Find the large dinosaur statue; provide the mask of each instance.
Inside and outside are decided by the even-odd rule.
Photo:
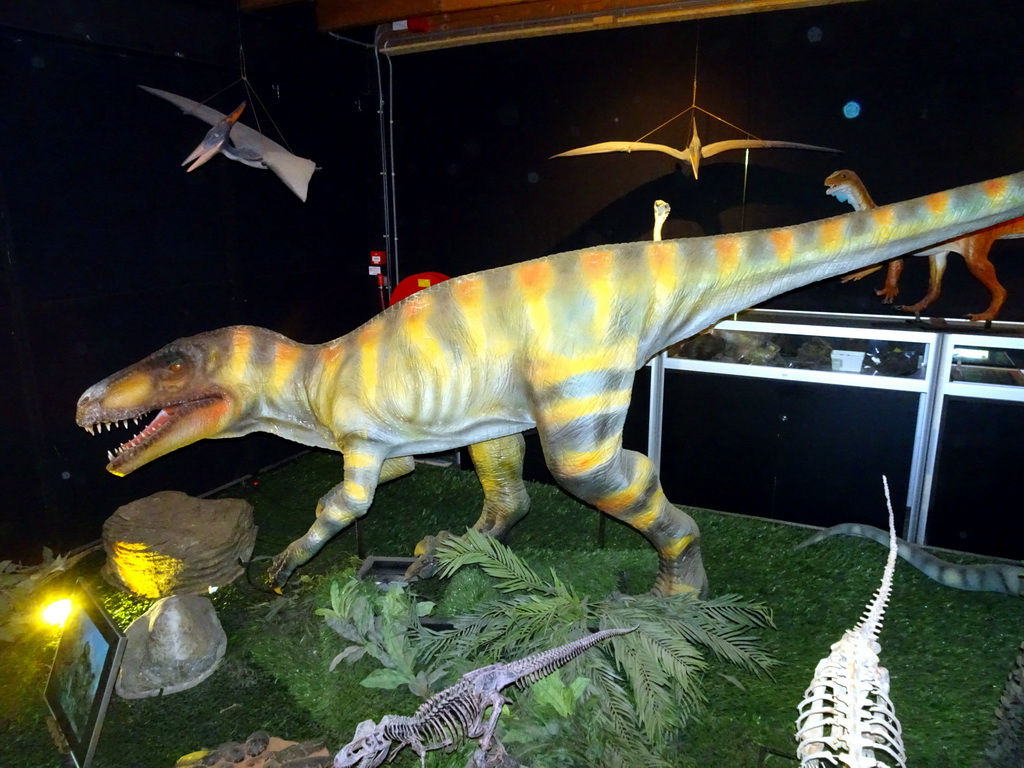
[[[989,259],[989,253],[994,242],[998,239],[1024,237],[1024,217],[998,224],[914,254],[918,256],[927,256],[929,261],[929,287],[925,296],[915,304],[896,306],[901,311],[918,313],[940,298],[942,281],[946,267],[948,253],[953,252],[962,255],[969,270],[988,290],[991,296],[990,304],[983,312],[967,314],[972,321],[988,321],[997,318],[1008,293],[997,279],[995,269]],[[826,193],[848,203],[856,210],[867,210],[877,207],[858,175],[851,170],[840,170],[829,175],[825,181]],[[903,259],[889,260],[884,287],[875,292],[887,303],[892,303],[899,292],[899,280],[903,267]],[[881,267],[871,267],[847,276],[844,281],[861,279]]]
[[[412,295],[341,338],[319,345],[301,344],[262,328],[235,326],[180,339],[89,388],[78,401],[77,423],[91,432],[158,412],[140,433],[109,454],[108,471],[122,476],[165,454],[203,438],[224,438],[264,430],[304,444],[340,451],[344,456],[344,480],[320,499],[311,529],[275,558],[268,574],[276,591],[334,535],[367,512],[378,484],[411,471],[413,454],[468,446],[486,495],[475,530],[500,537],[526,512],[530,503],[521,476],[524,445],[520,432],[536,426],[548,466],[563,488],[642,533],[657,549],[660,570],[654,588],[658,594],[707,589],[697,527],[692,518],[667,500],[650,459],[622,446],[622,433],[636,370],[657,352],[728,315],[786,291],[1024,215],[1024,172],[891,205],[795,226],[711,237],[621,244],[562,253],[448,280]]]
[[[637,627],[601,630],[552,649],[536,653],[514,662],[492,664],[466,673],[453,685],[439,692],[423,703],[413,716],[384,715],[378,725],[368,719],[358,725],[353,739],[336,754],[333,764],[334,768],[373,768],[392,758],[405,746],[410,746],[424,763],[426,751],[442,748],[449,749],[458,746],[465,738],[478,739],[479,753],[485,754],[495,745],[500,747],[495,732],[502,708],[509,701],[501,691],[511,685],[523,688],[556,670],[606,638],[633,632]],[[488,708],[492,711],[486,725],[483,719]],[[481,765],[487,761],[477,760]]]

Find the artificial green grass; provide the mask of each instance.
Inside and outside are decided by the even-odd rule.
[[[225,663],[197,688],[165,697],[128,701],[113,697],[94,764],[98,768],[169,766],[183,753],[246,737],[259,728],[293,740],[323,739],[333,751],[347,742],[357,721],[387,713],[411,714],[419,702],[406,691],[379,691],[357,685],[375,666],[367,660],[328,671],[329,662],[346,644],[312,611],[327,605],[330,580],[351,570],[358,554],[407,555],[424,535],[444,529],[460,532],[475,521],[482,494],[472,473],[421,465],[415,474],[380,487],[372,512],[354,529],[341,534],[291,580],[284,599],[265,593],[259,580],[269,560],[253,563],[253,584],[242,580],[213,596],[229,639]],[[777,631],[764,633],[764,643],[780,662],[771,681],[716,662],[706,678],[709,710],[680,737],[679,767],[716,765],[755,766],[761,744],[792,756],[796,708],[819,660],[858,619],[880,582],[886,551],[872,541],[837,537],[796,553],[792,548],[809,534],[803,528],[701,510],[690,510],[702,528],[705,565],[715,594],[735,593],[773,607]],[[882,663],[890,669],[893,701],[901,719],[910,768],[970,768],[981,755],[1004,681],[1022,638],[1022,602],[1009,596],[956,591],[940,586],[900,560],[880,642]],[[549,566],[577,589],[598,598],[613,590],[644,592],[652,584],[657,558],[641,536],[611,520],[599,526],[600,515],[551,486],[531,484],[532,512],[515,528],[508,544],[543,573]],[[0,766],[54,766],[61,760],[47,731],[41,693],[56,642],[55,632],[41,632],[1,648],[4,672],[0,679]],[[313,518],[316,499],[341,479],[341,459],[337,455],[314,453],[263,477],[249,494],[260,529],[256,555],[267,559],[304,531]],[[416,585],[444,610],[455,611],[489,594],[485,578]],[[81,575],[96,585],[124,624],[147,608],[149,601],[121,597],[97,578],[99,557],[81,563]],[[769,757],[766,766],[793,764],[781,757]],[[399,765],[417,763],[403,752]]]

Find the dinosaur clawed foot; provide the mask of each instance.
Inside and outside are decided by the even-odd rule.
[[[436,536],[428,535],[416,545],[414,552],[416,559],[406,570],[404,578],[409,581],[429,578],[436,574],[439,569],[440,565],[436,558],[436,551],[440,545],[456,536],[448,531],[441,531]]]
[[[467,768],[521,768],[522,764],[508,753],[501,742],[495,738],[487,751],[479,747],[471,756],[467,764]]]
[[[986,311],[979,313],[968,313],[967,318],[973,322],[989,322],[995,319],[997,312]]]
[[[286,550],[274,557],[271,565],[266,574],[266,580],[271,589],[278,594],[283,594],[283,589],[294,569],[289,563],[288,551]]]
[[[662,561],[654,586],[650,593],[655,596],[670,596],[684,594],[692,595],[700,599],[707,599],[709,595],[709,587],[707,578],[699,552],[688,552],[673,561]]]

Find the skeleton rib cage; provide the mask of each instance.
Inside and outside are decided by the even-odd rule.
[[[832,645],[830,655],[818,662],[813,679],[798,707],[797,731],[798,753],[802,768],[906,768],[906,757],[903,745],[901,727],[889,696],[889,673],[879,662],[880,645],[877,641],[886,605],[890,596],[897,553],[897,546],[891,502],[889,508],[890,550],[881,584],[857,626],[845,632],[839,641]],[[889,497],[887,482],[885,488],[887,502]]]

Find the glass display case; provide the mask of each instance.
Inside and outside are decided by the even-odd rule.
[[[825,386],[870,388],[917,393],[917,414],[906,505],[907,513],[902,533],[910,542],[923,543],[940,441],[944,401],[948,396],[1024,401],[1024,324],[1006,323],[980,324],[954,320],[760,310],[749,310],[663,352],[652,361],[648,453],[661,469],[663,408],[675,371],[793,381]]]

